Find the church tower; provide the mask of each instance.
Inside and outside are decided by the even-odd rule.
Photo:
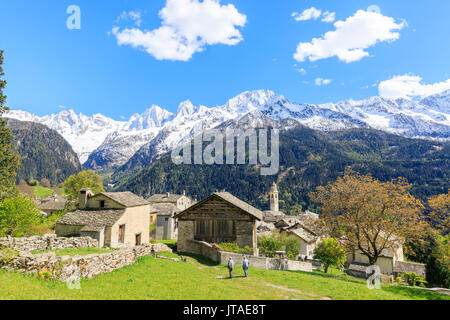
[[[269,196],[270,200],[270,211],[273,211],[278,212],[279,210],[279,196],[277,184],[274,182],[270,190]]]

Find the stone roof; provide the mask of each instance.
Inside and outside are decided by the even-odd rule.
[[[157,215],[168,215],[172,216],[180,212],[180,210],[171,203],[155,203],[157,204],[152,204],[152,208],[153,206],[157,211]]]
[[[114,210],[113,208],[108,210],[78,210],[70,212],[65,215],[57,221],[57,224],[69,225],[86,226],[112,226],[122,217],[125,212],[125,209]]]
[[[397,261],[394,267],[394,272],[398,273],[402,273],[413,272],[420,276],[425,276],[426,270],[426,268],[424,264],[408,262],[401,261]]]
[[[105,226],[91,225],[86,225],[88,226],[84,226],[80,231],[91,232],[100,232],[104,230]]]
[[[103,195],[109,198],[126,207],[133,207],[145,205],[149,205],[150,203],[144,199],[132,193],[133,192],[103,192],[92,197],[95,197],[99,195]]]
[[[171,193],[167,194],[155,194],[149,197],[147,200],[148,201],[152,203],[176,203],[180,198],[184,196],[185,195],[169,194]]]
[[[348,269],[350,270],[357,271],[361,272],[366,273],[366,271],[369,266],[369,264],[362,263],[358,262],[353,262],[349,265]]]
[[[263,212],[263,219],[265,222],[274,223],[278,221],[284,217],[286,217],[286,216],[283,212],[279,211],[273,211],[267,210]]]
[[[263,217],[263,212],[247,203],[239,199],[231,194],[227,192],[215,192],[210,196],[184,210],[176,215],[177,217],[181,215],[187,211],[195,207],[199,206],[208,200],[212,197],[216,196],[236,207],[240,209],[251,216],[261,221]]]
[[[317,240],[317,236],[308,230],[300,227],[296,229],[289,229],[287,232],[287,233],[292,234],[300,238],[306,242],[309,243],[313,242]]]
[[[46,210],[57,211],[64,210],[67,200],[68,199],[61,199],[57,198],[59,199],[55,199],[43,200],[42,202],[38,203],[38,207],[41,211]]]
[[[241,200],[234,196],[230,193],[226,192],[217,192],[213,194],[228,202],[249,214],[259,220],[262,220],[263,216],[263,212],[247,203]]]

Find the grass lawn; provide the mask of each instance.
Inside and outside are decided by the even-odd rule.
[[[55,252],[57,257],[58,256],[74,256],[76,255],[83,256],[92,254],[107,253],[114,251],[116,249],[104,248],[81,248],[73,249],[70,248],[66,249],[55,250],[37,251],[33,251],[30,253],[35,254],[36,254],[48,252]]]
[[[177,243],[177,239],[172,239],[174,240],[154,240],[150,242],[153,243],[161,243],[165,244],[169,246],[175,246]]]
[[[34,189],[35,195],[43,199],[49,196],[53,195],[54,192],[53,189],[44,187],[39,185],[38,185],[31,187]]]
[[[40,280],[32,276],[0,270],[0,299],[112,299],[124,299],[139,300],[143,299],[176,300],[194,299],[221,300],[325,299],[449,299],[448,296],[422,290],[392,286],[384,286],[379,290],[369,290],[363,282],[345,280],[326,277],[319,274],[310,274],[302,272],[280,271],[273,271],[250,268],[248,278],[242,277],[243,272],[239,267],[235,271],[235,278],[227,279],[228,272],[225,266],[218,265],[205,259],[193,256],[187,257],[188,262],[178,262],[146,256],[133,265],[122,268],[111,273],[100,275],[93,279],[81,281],[81,290],[69,290],[64,283],[53,281]]]

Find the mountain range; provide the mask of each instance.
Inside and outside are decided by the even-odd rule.
[[[84,167],[97,170],[122,167],[131,168],[138,163],[144,167],[179,144],[192,138],[197,133],[223,125],[230,121],[237,121],[248,115],[255,121],[268,121],[262,117],[274,120],[292,119],[306,127],[324,132],[355,128],[377,129],[403,137],[446,141],[450,140],[450,90],[427,97],[419,101],[400,98],[394,99],[375,97],[360,101],[348,100],[336,103],[328,103],[319,105],[291,102],[284,97],[268,90],[246,91],[231,99],[224,105],[210,108],[205,106],[195,106],[188,100],[181,103],[174,114],[158,106],[154,105],[140,114],[135,114],[127,121],[117,121],[100,114],[89,116],[77,114],[72,110],[64,110],[59,113],[41,117],[19,110],[11,110],[6,116],[17,120],[41,123],[58,132],[67,140],[77,154]]]
[[[17,173],[16,182],[20,182],[20,180],[36,179],[40,181],[47,179],[51,185],[57,185],[66,180],[69,176],[77,173],[83,169],[76,154],[68,142],[57,132],[44,125],[37,123],[20,121],[13,119],[7,119],[7,125],[14,137],[14,143],[15,149],[19,154],[21,165]]]

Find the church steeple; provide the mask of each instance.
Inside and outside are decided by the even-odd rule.
[[[269,193],[270,203],[270,211],[273,211],[278,212],[279,210],[279,196],[277,184],[274,182],[271,188]]]

